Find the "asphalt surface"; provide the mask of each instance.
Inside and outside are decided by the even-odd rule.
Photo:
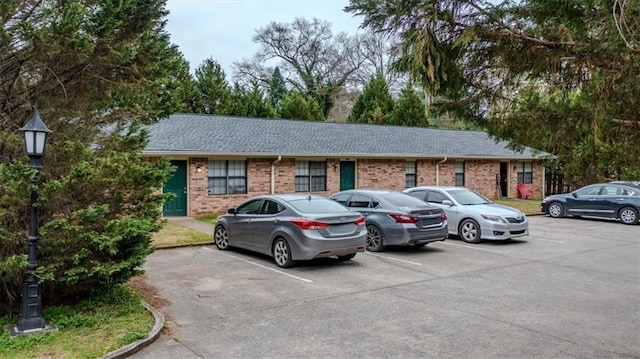
[[[329,259],[307,262],[288,270],[278,269],[270,258],[239,250],[219,251],[214,245],[158,250],[148,258],[145,268],[148,280],[170,304],[160,309],[165,315],[167,331],[156,342],[131,357],[136,358],[407,358],[640,358],[640,225],[629,226],[610,221],[530,216],[530,236],[522,240],[471,245],[455,239],[430,244],[424,248],[393,248],[381,253],[360,253],[351,261],[342,263]]]

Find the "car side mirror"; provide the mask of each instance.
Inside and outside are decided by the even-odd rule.
[[[571,193],[574,198],[577,198],[579,196],[574,192]]]
[[[454,205],[453,204],[450,200],[443,200],[442,203],[442,205],[445,205],[450,207]]]
[[[228,215],[229,214],[233,214],[234,216],[237,212],[236,208],[231,208],[227,210]]]

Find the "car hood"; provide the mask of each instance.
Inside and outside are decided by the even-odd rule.
[[[566,193],[564,194],[556,194],[548,196],[543,199],[543,202],[548,202],[549,200],[558,199],[565,199],[574,196],[570,193]]]
[[[514,217],[522,214],[522,212],[514,208],[499,204],[494,203],[492,204],[470,205],[461,206],[467,210],[480,214],[495,215],[505,217]]]

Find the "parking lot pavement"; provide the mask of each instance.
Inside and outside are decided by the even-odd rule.
[[[420,248],[394,248],[378,253],[360,253],[349,263],[328,259],[307,262],[288,270],[277,268],[270,258],[243,251],[219,251],[213,245],[157,251],[149,257],[145,267],[149,281],[170,304],[160,309],[167,318],[168,333],[133,358],[271,358],[330,357],[477,358],[640,358],[640,226],[627,226],[611,221],[540,217],[530,217],[530,236],[517,241],[485,242],[475,245],[452,239]]]

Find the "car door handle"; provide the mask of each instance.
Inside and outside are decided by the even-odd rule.
[[[278,223],[280,220],[279,219],[275,219],[274,222],[274,223]]]

